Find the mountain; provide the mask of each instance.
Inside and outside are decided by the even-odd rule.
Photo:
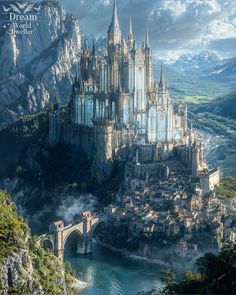
[[[219,64],[220,60],[218,56],[215,54],[211,52],[207,51],[203,51],[198,54],[193,55],[189,53],[183,54],[179,57],[179,59],[175,62],[174,66],[177,67],[182,70],[192,71],[193,70],[200,70],[215,66],[215,65]]]
[[[222,64],[215,66],[211,68],[206,71],[207,76],[212,79],[224,81],[226,80],[230,80],[235,83],[236,79],[236,57],[224,61]]]
[[[90,50],[92,49],[93,43],[95,44],[96,54],[99,58],[99,56],[104,56],[106,53],[107,39],[106,35],[102,34],[98,35],[99,36],[95,36],[92,34],[87,34],[82,36],[81,45],[82,43],[81,47],[85,46],[84,45],[85,39],[87,45]]]
[[[65,12],[61,5],[53,1],[41,2],[40,15],[40,20],[31,35],[23,34],[18,34],[14,35],[6,30],[0,31],[0,123],[5,124],[14,121],[19,115],[32,113],[44,109],[53,98],[57,96],[61,102],[67,101],[70,95],[73,78],[76,72],[76,67],[79,60],[78,55],[81,45],[81,34],[78,21],[71,15]]]
[[[236,92],[232,92],[232,93],[222,96],[219,97],[214,100],[211,101],[196,108],[196,111],[199,112],[208,112],[217,115],[230,118],[232,119],[236,119]]]

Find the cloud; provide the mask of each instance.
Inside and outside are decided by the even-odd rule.
[[[154,54],[163,55],[160,57],[170,56],[170,51],[174,57],[181,52],[196,50],[207,49],[214,43],[216,51],[222,52],[221,42],[214,42],[223,38],[228,45],[232,47],[236,29],[236,0],[175,0],[117,0],[119,19],[123,34],[126,36],[128,28],[129,18],[131,15],[133,22],[133,27],[136,39],[142,45],[145,33],[146,25],[148,25],[150,33],[150,38],[152,45]],[[66,9],[78,17],[80,22],[82,31],[86,33],[92,33],[96,35],[106,32],[111,19],[113,0],[61,0]]]
[[[235,38],[236,36],[236,28],[234,24],[229,22],[225,22],[218,20],[213,20],[209,25],[207,29],[207,33],[205,36],[206,39],[210,41],[213,40],[228,39]]]

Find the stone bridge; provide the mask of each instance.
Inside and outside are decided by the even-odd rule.
[[[65,245],[68,238],[72,233],[77,233],[79,237],[76,247],[76,253],[80,254],[84,254],[92,252],[92,240],[94,232],[98,224],[103,223],[108,223],[110,217],[113,212],[113,207],[106,208],[104,213],[101,213],[96,215],[92,215],[90,211],[86,211],[81,214],[82,219],[79,223],[74,223],[64,226],[64,222],[62,220],[56,221],[51,224],[50,225],[48,234],[45,234],[40,237],[40,242],[43,247],[53,249],[55,255],[63,260],[64,254]]]

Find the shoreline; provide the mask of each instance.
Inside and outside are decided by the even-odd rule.
[[[112,246],[111,245],[100,242],[95,242],[99,245],[103,247],[105,247],[114,251],[120,253],[126,257],[135,260],[140,260],[145,261],[150,264],[153,264],[165,267],[169,267],[170,268],[172,267],[183,270],[185,269],[185,266],[177,263],[172,263],[172,264],[164,262],[164,261],[157,259],[150,258],[138,255],[134,253],[130,252],[126,249],[119,249]]]
[[[84,281],[82,281],[76,277],[74,277],[74,280],[72,284],[71,283],[71,288],[75,291],[82,291],[84,289],[88,288],[92,286],[91,284]]]

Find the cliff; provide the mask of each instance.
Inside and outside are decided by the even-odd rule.
[[[34,29],[31,35],[23,34],[12,34],[7,30],[1,31],[0,38],[0,95],[1,99],[0,106],[0,126],[2,127],[11,122],[17,119],[19,115],[32,113],[44,109],[53,98],[57,96],[61,102],[67,101],[70,96],[73,79],[79,59],[78,54],[80,50],[81,42],[81,34],[78,21],[71,15],[65,12],[63,8],[59,3],[52,1],[44,1],[40,3],[40,11],[38,24]]]
[[[24,220],[17,213],[15,204],[12,201],[10,196],[5,191],[0,191],[0,294],[4,295],[7,294],[33,294],[67,295],[72,294],[72,289],[70,289],[73,279],[71,272],[50,252],[44,251],[38,243],[36,237],[32,237],[28,227]]]

